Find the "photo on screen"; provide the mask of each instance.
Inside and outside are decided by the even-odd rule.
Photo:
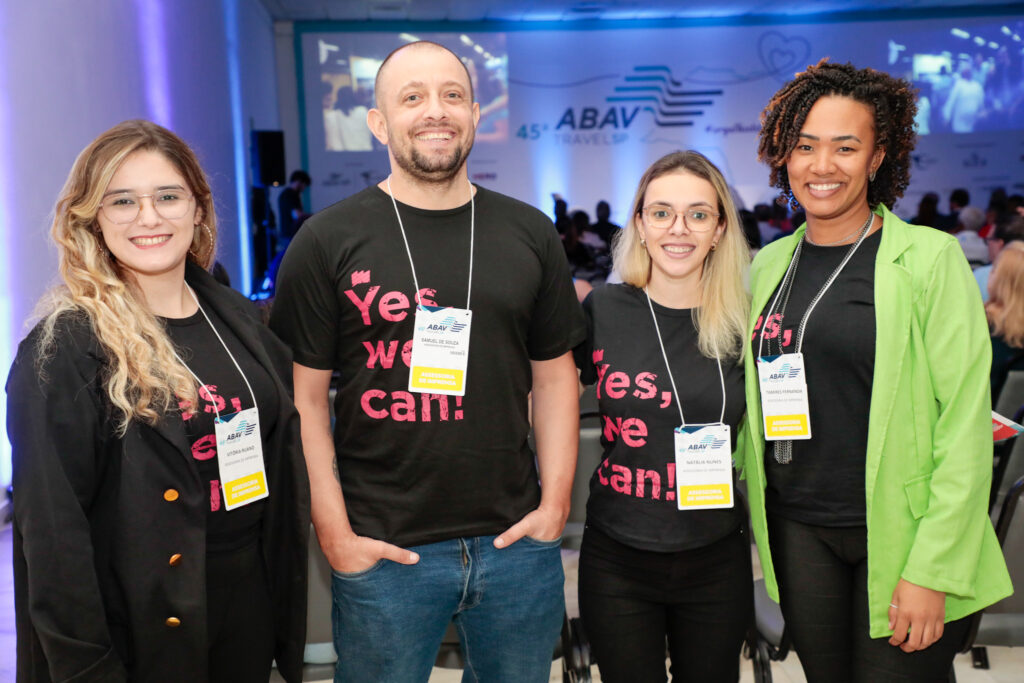
[[[388,54],[402,45],[421,40],[436,42],[452,50],[465,65],[472,79],[475,97],[480,106],[481,116],[476,135],[476,143],[506,142],[509,136],[508,59],[505,33],[381,33],[365,32],[353,33],[338,32],[313,35],[307,38],[315,41],[319,73],[319,95],[322,118],[324,149],[329,152],[348,152],[371,151],[383,149],[370,132],[366,124],[367,111],[374,106],[374,81],[379,67]]]
[[[919,135],[942,133],[970,133],[1024,128],[1024,21],[980,23],[939,30],[928,30],[891,37],[888,42],[888,62],[890,72],[908,78],[918,90],[917,130]]]

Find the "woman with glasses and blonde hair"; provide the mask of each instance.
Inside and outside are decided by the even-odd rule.
[[[286,680],[299,682],[305,636],[306,551],[309,523],[308,488],[296,414],[289,394],[290,358],[286,347],[261,324],[246,298],[216,283],[207,271],[215,252],[216,220],[210,186],[192,150],[172,132],[147,121],[126,121],[103,133],[80,153],[57,202],[51,234],[58,247],[61,282],[41,304],[42,320],[21,344],[7,383],[9,436],[13,449],[15,591],[18,681],[267,681],[274,658]]]
[[[604,681],[664,681],[666,638],[672,663],[672,680],[712,682],[737,681],[739,653],[752,612],[750,543],[744,530],[745,509],[737,498],[731,457],[737,428],[744,413],[742,350],[748,303],[743,280],[749,259],[747,244],[728,188],[719,170],[700,153],[679,150],[658,160],[642,176],[627,224],[613,246],[613,262],[624,283],[597,288],[583,303],[588,322],[588,338],[575,352],[583,383],[596,385],[602,424],[603,459],[592,477],[580,559],[579,600],[584,625]]]

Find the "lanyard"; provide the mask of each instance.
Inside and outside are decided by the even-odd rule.
[[[409,261],[416,290],[414,297],[416,305],[420,306],[419,295],[420,289],[411,252],[395,198],[391,190],[390,173],[386,182],[389,195],[391,199]],[[470,310],[470,301],[472,281],[474,247],[475,227],[475,199],[471,183],[470,185],[471,222],[470,227],[470,251],[466,309]]]
[[[681,426],[686,426],[686,424],[682,409],[680,396],[675,383],[661,335],[656,315],[646,286],[645,285],[644,292],[648,303],[655,329],[656,334],[676,400],[677,407],[679,411]],[[723,400],[720,418],[718,424],[724,424],[724,419],[726,407],[726,390],[724,382],[724,376],[719,355],[716,353],[716,358],[720,380]]]
[[[861,230],[857,240],[853,243],[847,253],[812,300],[802,318],[797,331],[795,353],[801,353],[804,332],[811,313],[851,259],[866,237],[874,218],[874,212],[869,212],[868,218]],[[757,357],[761,357],[767,323],[776,312],[776,307],[781,296],[782,304],[778,312],[784,314],[795,279],[795,275],[802,250],[804,240],[800,239],[783,279],[762,323]],[[779,340],[779,352],[782,353],[782,335],[780,329]],[[771,344],[769,340],[769,354],[771,350]]]
[[[257,407],[256,398],[251,386],[236,360],[214,325],[205,312],[193,290],[187,284],[186,287],[197,304],[198,310],[200,311],[226,352],[248,388],[253,401],[253,406]],[[206,386],[203,382],[181,358],[175,351],[175,356],[179,362],[181,362],[200,386]],[[214,400],[212,403],[217,418],[220,419],[220,415]]]

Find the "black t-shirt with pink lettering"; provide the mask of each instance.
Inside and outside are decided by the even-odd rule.
[[[539,505],[540,495],[534,455],[528,444],[527,397],[532,385],[531,361],[551,360],[572,350],[584,337],[584,324],[560,241],[549,219],[531,206],[477,187],[471,303],[472,319],[465,397],[408,392],[409,368],[416,288],[391,198],[375,185],[325,209],[308,220],[292,242],[282,263],[270,327],[293,348],[295,361],[309,368],[339,371],[334,442],[348,516],[356,533],[406,546],[436,542],[456,537],[498,534]],[[469,282],[471,206],[467,203],[451,210],[425,210],[398,203],[423,302],[427,305],[466,307]]]
[[[168,333],[182,359],[203,384],[199,388],[199,406],[193,415],[182,417],[188,442],[201,479],[209,494],[209,505],[207,521],[207,553],[228,552],[245,546],[259,539],[261,521],[266,498],[228,511],[224,507],[219,470],[214,422],[218,410],[222,416],[253,407],[253,399],[241,375],[201,312],[197,311],[193,316],[181,319],[163,319]],[[278,410],[276,389],[269,374],[249,353],[240,340],[217,318],[210,306],[204,308],[248,380],[259,403],[260,431],[265,436],[273,429]],[[264,451],[265,460],[275,455]]]
[[[740,501],[731,509],[680,511],[677,507],[673,432],[680,424],[679,412],[644,292],[627,284],[599,286],[583,303],[588,325],[588,339],[574,351],[583,384],[595,384],[601,417],[603,458],[591,479],[586,521],[618,541],[638,549],[671,552],[702,547],[728,535],[739,526],[744,515]],[[653,304],[687,424],[718,422],[722,412],[722,387],[716,361],[700,354],[691,309],[672,309]],[[734,450],[737,430],[745,409],[743,367],[734,359],[722,359],[726,398],[724,422],[730,426]]]

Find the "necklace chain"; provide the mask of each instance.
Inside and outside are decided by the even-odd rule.
[[[850,233],[835,241],[827,243],[822,243],[816,242],[811,238],[809,229],[805,231],[804,236],[805,241],[813,246],[824,247],[836,246],[865,230],[869,227],[874,217],[874,213],[869,211],[868,218],[864,224]]]

